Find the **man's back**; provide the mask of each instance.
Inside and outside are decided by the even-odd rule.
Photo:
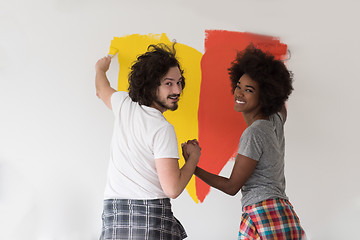
[[[168,122],[160,111],[154,108],[145,106],[132,101],[126,92],[117,92],[112,95],[111,99],[112,109],[115,116],[114,131],[111,146],[111,152],[108,173],[107,185],[105,191],[105,199],[117,198],[136,199],[145,199],[166,198],[160,184],[155,165],[155,159],[162,158],[179,158],[176,135],[173,126]]]

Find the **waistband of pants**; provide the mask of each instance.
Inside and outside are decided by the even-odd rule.
[[[132,205],[130,204],[145,205],[153,204],[156,205],[170,205],[170,199],[168,198],[163,198],[159,199],[106,199],[104,200],[104,204],[114,204],[114,201],[116,204],[125,205]]]
[[[293,207],[291,203],[286,199],[278,198],[274,198],[276,199],[269,199],[256,203],[252,205],[249,205],[243,208],[244,213],[245,212],[258,207],[272,206],[274,207],[281,206],[286,206],[286,205],[291,207],[291,208]]]

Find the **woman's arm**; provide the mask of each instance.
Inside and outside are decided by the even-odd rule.
[[[215,174],[210,173],[196,166],[195,175],[201,179],[206,183],[211,186],[228,194],[233,196],[238,193],[238,192],[246,182],[251,175],[255,169],[257,164],[257,161],[242,155],[238,154],[235,160],[235,162],[230,178],[219,176]]]

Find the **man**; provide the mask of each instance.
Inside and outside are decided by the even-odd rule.
[[[194,172],[200,156],[200,147],[196,144],[190,144],[186,149],[187,161],[180,170],[178,165],[179,154],[177,140],[174,128],[165,118],[162,113],[168,110],[176,110],[181,92],[185,86],[185,82],[180,65],[175,56],[174,44],[171,49],[163,43],[156,45],[150,45],[147,52],[137,58],[136,62],[132,65],[129,77],[129,92],[118,92],[111,87],[106,76],[111,61],[111,57],[104,57],[96,62],[96,95],[114,112],[115,118],[107,182],[104,197],[103,227],[100,239],[182,239],[186,237],[186,232],[179,221],[172,215],[170,199],[178,197],[186,186]]]

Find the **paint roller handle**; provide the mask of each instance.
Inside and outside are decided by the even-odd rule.
[[[109,54],[107,56],[111,57],[112,59],[118,52],[120,50],[114,47],[110,46]]]

